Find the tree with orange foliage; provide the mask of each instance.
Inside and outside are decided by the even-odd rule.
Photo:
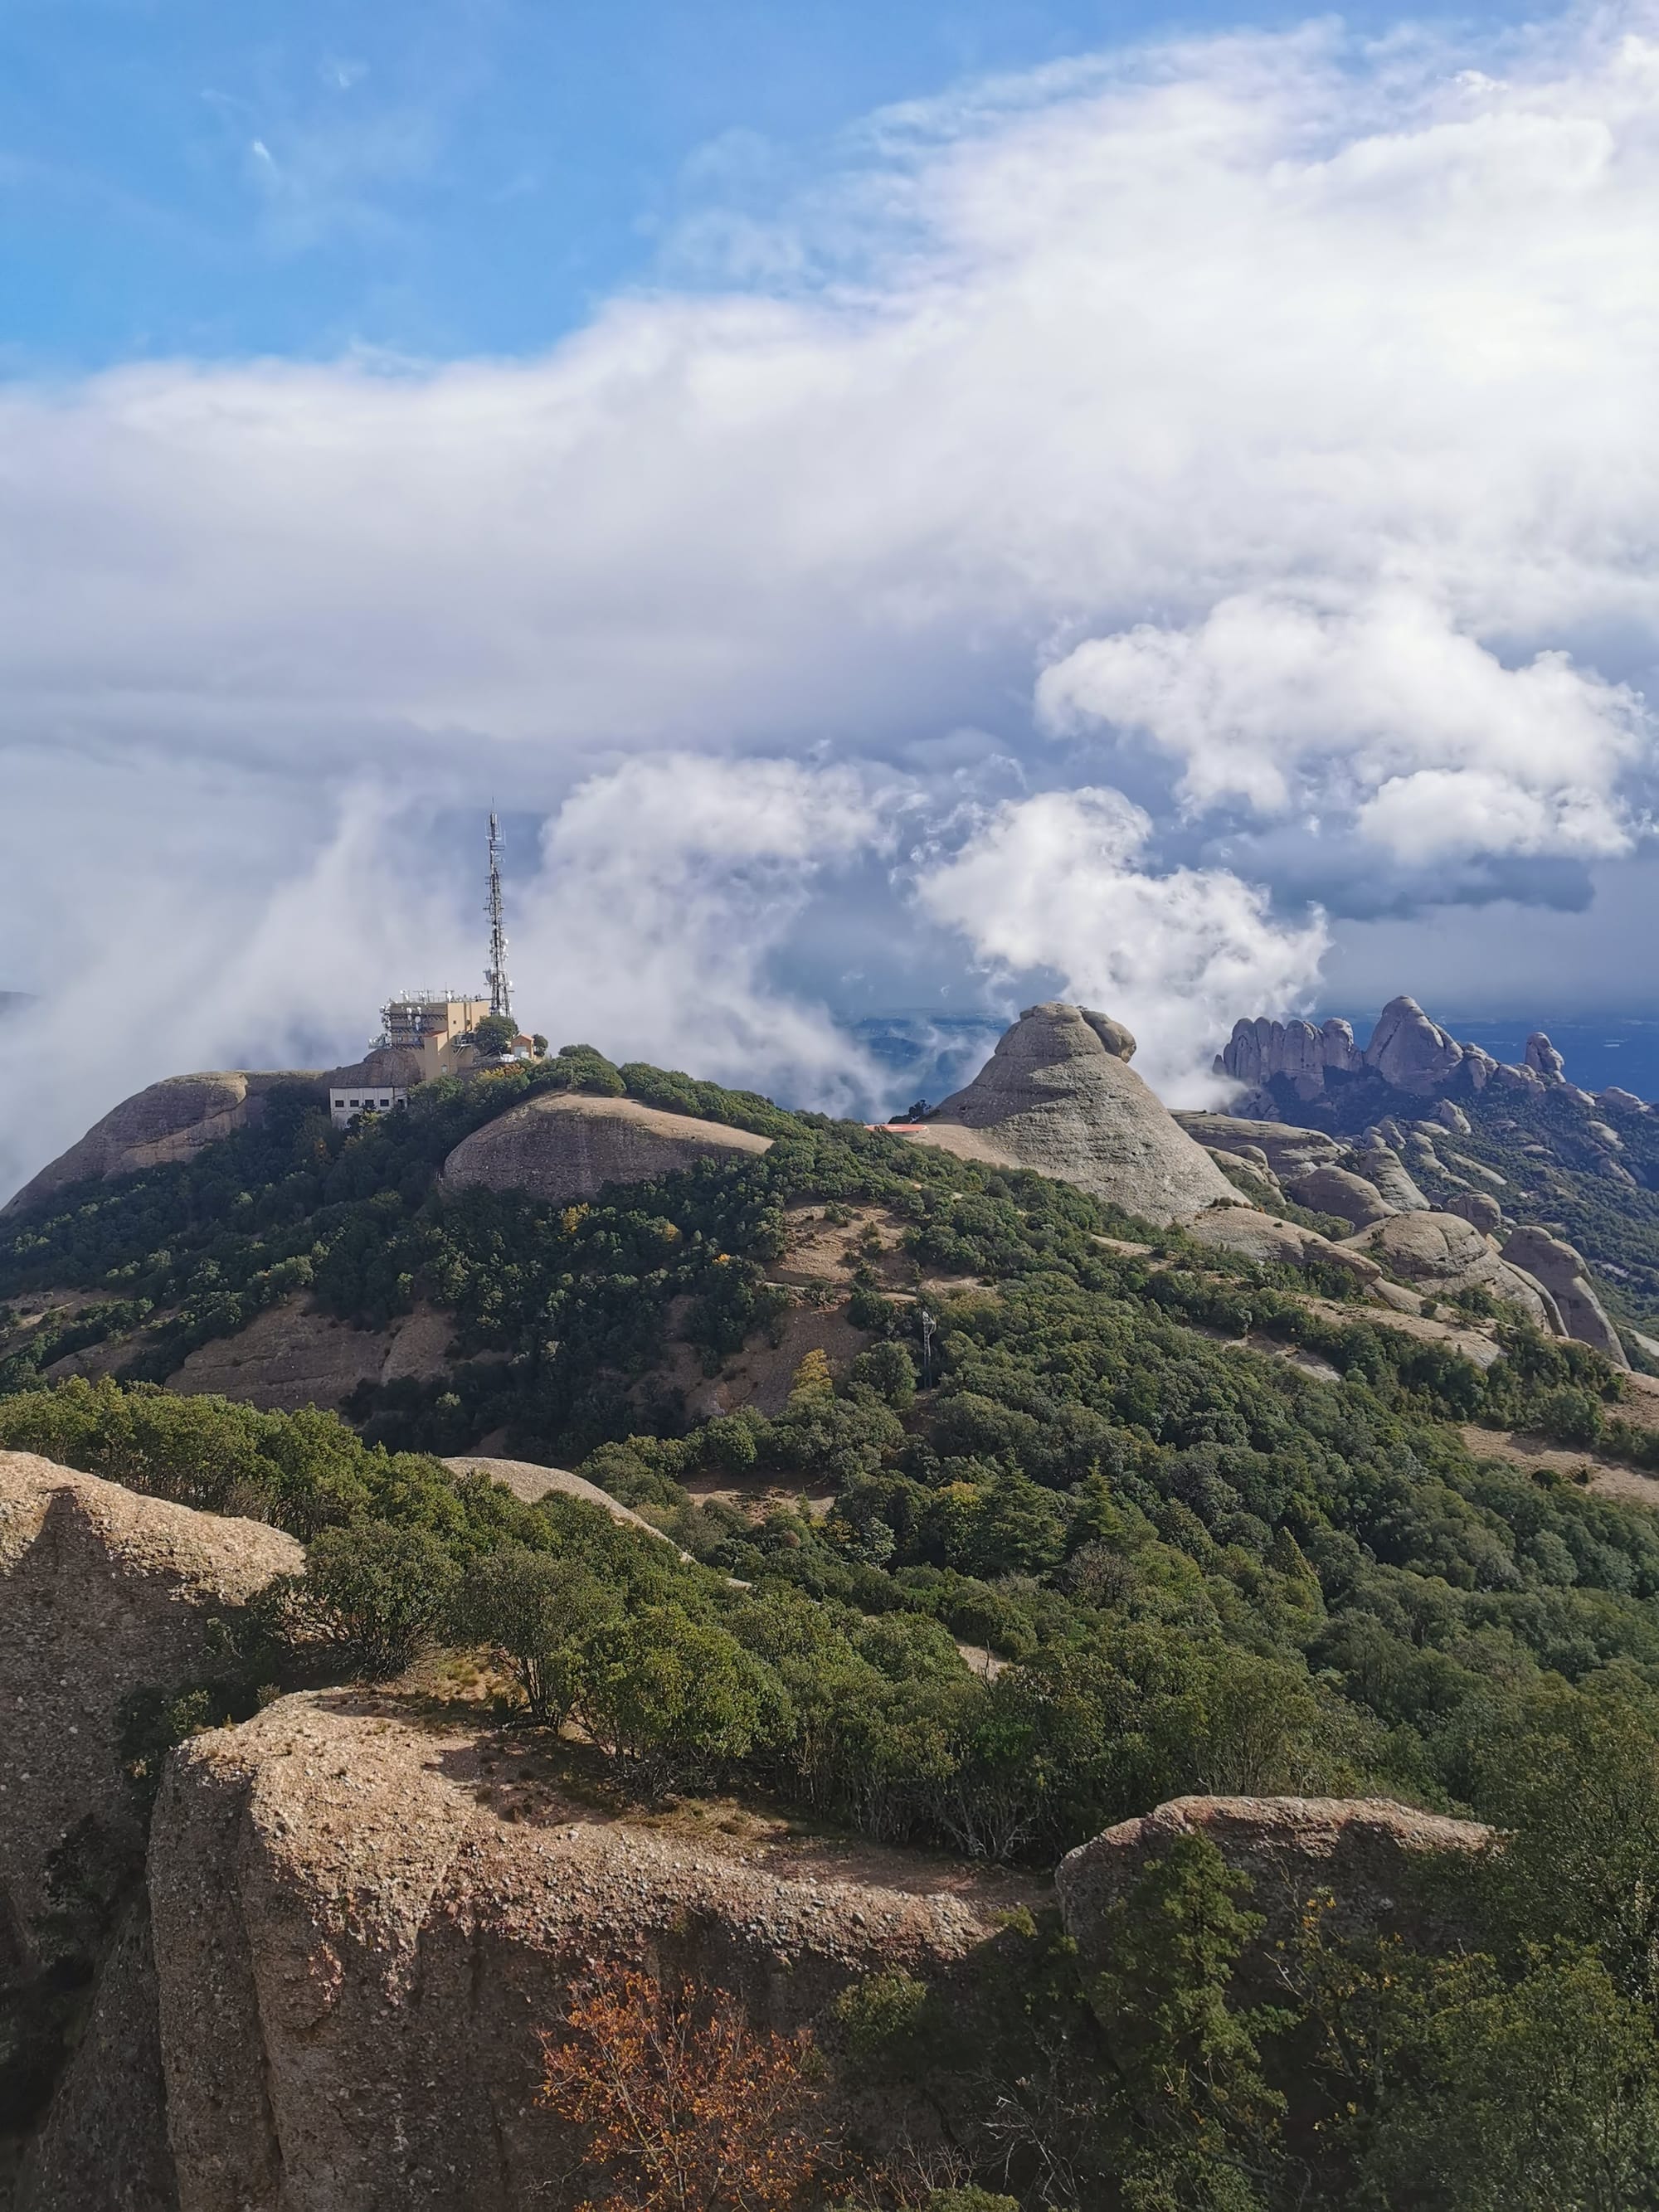
[[[586,2162],[603,2175],[605,2193],[584,2203],[580,2212],[780,2212],[794,2203],[820,2166],[823,2140],[809,2124],[815,2094],[808,2075],[812,2038],[805,2029],[793,2037],[752,2029],[732,1992],[663,1984],[626,1969],[599,1979],[577,1994],[565,2014],[565,2033],[541,2035],[544,2066],[540,2105],[589,2129]]]

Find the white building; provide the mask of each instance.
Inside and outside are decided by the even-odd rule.
[[[330,1117],[335,1127],[350,1127],[364,1112],[384,1113],[407,1103],[408,1087],[360,1082],[330,1087]]]

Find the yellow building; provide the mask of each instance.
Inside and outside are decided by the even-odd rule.
[[[430,1080],[441,1074],[459,1073],[471,1064],[471,1046],[460,1042],[491,1010],[488,997],[459,997],[449,992],[405,995],[393,1000],[382,1010],[385,1045],[418,1055],[420,1081]]]

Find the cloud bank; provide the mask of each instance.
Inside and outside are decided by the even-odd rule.
[[[1064,987],[1116,1005],[1173,1083],[1237,1013],[1304,1004],[1316,991],[1324,906],[1339,941],[1383,880],[1395,913],[1427,915],[1401,987],[1431,992],[1447,897],[1506,896],[1633,864],[1650,814],[1659,520],[1659,46],[1646,13],[1602,9],[1462,48],[1409,31],[1362,46],[1330,23],[1091,58],[872,118],[835,173],[790,207],[689,209],[671,285],[610,301],[574,340],[528,361],[172,363],[0,392],[0,986],[43,992],[0,1073],[0,1182],[20,1175],[135,1083],[192,1062],[356,1051],[386,992],[432,963],[475,971],[471,888],[456,827],[489,799],[546,822],[538,874],[515,878],[520,984],[541,1026],[830,1099],[865,1094],[796,975],[859,881],[884,886],[864,940],[937,947],[959,1001],[988,968],[1015,994]],[[709,241],[741,240],[741,266],[708,263]]]

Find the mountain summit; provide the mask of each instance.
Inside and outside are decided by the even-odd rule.
[[[972,1081],[907,1133],[969,1158],[1034,1170],[1073,1185],[1140,1217],[1161,1224],[1190,1220],[1213,1204],[1239,1204],[1238,1194],[1201,1147],[1188,1136],[1128,1063],[1136,1042],[1123,1025],[1097,1012],[1062,1002],[1046,1002],[1025,1010]]]

